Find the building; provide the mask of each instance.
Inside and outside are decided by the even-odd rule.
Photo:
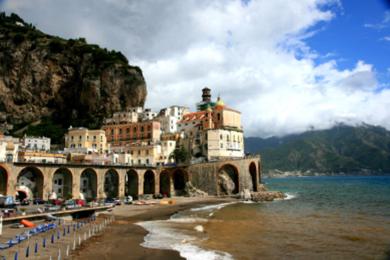
[[[220,97],[214,102],[211,98],[211,90],[205,87],[202,91],[202,101],[197,104],[198,111],[185,114],[182,120],[178,122],[178,130],[181,135],[181,139],[180,144],[189,151],[193,158],[206,158],[209,160],[217,160],[223,158],[240,158],[244,157],[243,129],[241,125],[241,113],[226,106]]]
[[[125,150],[125,147],[131,145],[135,143],[145,142],[150,144],[159,141],[161,135],[160,122],[152,120],[152,121],[129,122],[125,122],[118,124],[107,123],[102,127],[107,137],[107,141],[111,146],[113,150],[115,146],[116,147],[121,147],[121,149]]]
[[[124,111],[116,112],[115,112],[111,118],[107,118],[104,120],[104,124],[111,125],[115,124],[134,123],[142,121],[149,121],[153,119],[157,116],[157,112],[153,112],[148,108],[144,109],[141,107],[131,107]]]
[[[56,153],[50,153],[42,151],[19,151],[18,154],[18,161],[21,162],[43,163],[57,163],[61,164],[67,162],[66,157],[64,154]]]
[[[2,134],[0,134],[0,161],[3,162],[16,162],[18,158],[18,151],[20,146],[20,142],[18,138],[15,138],[11,136],[5,136]]]
[[[189,108],[181,106],[169,106],[171,107],[163,108],[159,113],[159,114],[156,119],[160,122],[161,126],[161,130],[162,134],[176,133],[177,131],[177,123],[182,119],[185,114],[189,113]]]
[[[109,146],[107,143],[106,135],[104,130],[90,130],[86,128],[80,127],[82,128],[74,128],[70,127],[65,135],[65,151],[68,152],[91,153],[105,153],[109,151]]]
[[[25,135],[21,140],[21,144],[25,150],[31,150],[38,151],[36,150],[45,151],[49,151],[51,146],[51,139],[47,137],[37,137],[27,136]]]

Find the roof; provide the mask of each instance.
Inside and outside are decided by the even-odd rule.
[[[179,123],[187,122],[196,120],[200,120],[204,119],[207,112],[208,111],[199,111],[197,112],[193,112],[183,115],[183,118]]]

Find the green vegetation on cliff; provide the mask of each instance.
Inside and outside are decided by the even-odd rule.
[[[15,14],[8,15],[0,12],[0,130],[16,135],[21,135],[25,132],[38,135],[44,135],[54,138],[53,143],[61,143],[56,131],[47,131],[47,129],[61,129],[61,134],[70,126],[82,126],[92,128],[99,128],[104,117],[110,116],[114,112],[133,106],[143,106],[146,96],[146,85],[140,68],[129,65],[126,57],[120,52],[105,49],[93,44],[87,44],[84,38],[66,40],[59,37],[48,35],[38,30],[32,25],[25,22]]]
[[[279,138],[275,137],[265,139],[259,138],[246,138],[245,143],[247,151],[253,153],[260,153],[262,157],[263,167],[265,171],[273,170],[288,171],[309,171],[323,173],[337,173],[342,172],[351,173],[365,171],[380,173],[390,173],[390,132],[381,127],[365,125],[355,127],[344,125],[338,125],[330,129],[325,130],[311,131],[296,135],[291,135]]]

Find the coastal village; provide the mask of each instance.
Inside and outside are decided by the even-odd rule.
[[[91,129],[70,126],[64,138],[65,148],[61,151],[52,151],[50,143],[50,138],[26,136],[20,139],[2,135],[0,141],[0,159],[3,163],[0,169],[0,194],[14,196],[19,201],[39,199],[43,200],[56,199],[79,199],[89,201],[100,199],[130,197],[136,199],[141,198],[164,197],[184,195],[189,196],[198,194],[221,195],[237,194],[245,189],[257,192],[260,181],[260,160],[258,156],[245,157],[241,113],[227,106],[220,96],[213,101],[210,88],[204,87],[202,91],[201,100],[196,105],[197,111],[191,112],[188,107],[178,106],[166,107],[157,112],[141,107],[130,107],[124,111],[116,112],[110,118],[106,118],[101,129]]]

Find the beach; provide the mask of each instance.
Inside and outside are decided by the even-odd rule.
[[[273,259],[287,258],[312,259],[389,259],[390,253],[390,214],[390,177],[339,176],[341,177],[315,177],[268,179],[264,181],[271,190],[281,190],[288,195],[286,199],[270,202],[252,203],[229,199],[210,198],[204,199],[178,198],[176,205],[126,206],[116,207],[112,213],[116,216],[114,223],[107,228],[103,235],[95,237],[85,242],[80,249],[73,253],[74,259],[92,259],[98,257],[102,259],[183,259],[182,256],[188,259]]]
[[[223,203],[231,201],[236,199],[210,197],[205,198],[175,198],[175,205],[163,205],[159,204],[151,205],[124,205],[115,207],[112,212],[107,213],[115,216],[115,220],[103,233],[88,240],[77,250],[72,253],[73,259],[157,259],[183,259],[177,251],[145,248],[141,244],[148,232],[140,226],[134,223],[146,221],[169,219],[175,213],[199,206]]]

